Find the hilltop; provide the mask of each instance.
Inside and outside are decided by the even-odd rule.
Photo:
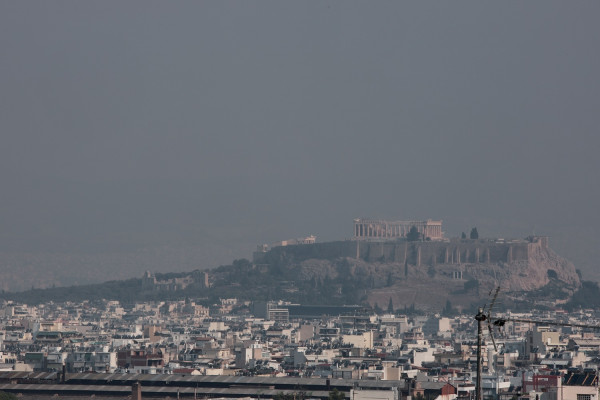
[[[297,281],[314,281],[318,285],[326,281],[330,282],[330,289],[340,298],[381,306],[389,304],[390,299],[395,307],[408,307],[414,305],[420,308],[441,309],[448,301],[460,308],[466,308],[481,301],[495,287],[500,286],[517,301],[533,296],[539,299],[566,301],[581,285],[580,278],[573,264],[555,253],[548,245],[546,237],[530,237],[522,240],[458,239],[446,241],[333,242],[308,245],[277,247],[267,252],[255,254],[255,260],[269,266],[276,265],[283,269],[289,269],[298,276]]]
[[[219,298],[234,297],[245,300],[266,300],[279,299],[306,304],[361,304],[373,306],[387,306],[391,300],[395,308],[416,307],[420,309],[439,310],[449,303],[456,308],[465,309],[481,302],[495,286],[501,286],[507,298],[515,304],[528,300],[566,302],[582,284],[573,264],[558,255],[549,248],[546,238],[531,237],[524,240],[508,241],[486,240],[454,240],[442,242],[423,241],[363,242],[346,241],[282,246],[256,253],[252,262],[244,259],[210,270],[152,275],[148,273],[141,279],[108,282],[104,284],[33,290],[19,293],[3,293],[2,298],[35,303],[35,302],[110,298],[125,301],[181,299],[188,297],[201,299],[210,305]]]

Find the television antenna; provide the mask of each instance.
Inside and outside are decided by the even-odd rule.
[[[584,328],[600,330],[600,325],[595,325],[549,321],[531,319],[507,317],[492,318],[492,310],[495,304],[500,290],[500,285],[495,290],[490,306],[485,310],[486,305],[478,309],[478,312],[475,316],[478,326],[477,345],[477,368],[476,391],[476,400],[482,400],[482,384],[481,380],[482,370],[482,361],[483,323],[487,322],[488,333],[493,344],[495,351],[497,351],[497,346],[493,334],[492,326],[503,327],[508,322],[517,322],[541,325]]]
[[[477,369],[476,392],[476,400],[482,400],[482,385],[481,381],[482,371],[482,353],[483,331],[483,323],[487,321],[488,328],[488,332],[492,341],[495,350],[497,351],[497,347],[492,333],[491,320],[491,312],[495,303],[501,286],[498,286],[495,291],[493,298],[487,310],[487,315],[485,312],[485,306],[478,309],[478,313],[474,316],[478,327],[477,342]]]

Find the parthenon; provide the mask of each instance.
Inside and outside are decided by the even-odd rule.
[[[412,226],[415,226],[425,239],[436,240],[443,240],[442,220],[435,221],[430,219],[423,221],[393,221],[369,219],[354,219],[354,240],[383,240],[390,239],[405,238]]]

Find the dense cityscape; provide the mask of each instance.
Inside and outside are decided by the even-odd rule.
[[[318,0],[218,0],[0,1],[0,400],[200,400],[600,400],[600,179],[600,22],[600,1],[531,0],[518,2]]]
[[[473,315],[402,315],[391,309],[381,314],[359,309],[352,312],[326,316],[316,314],[332,308],[296,308],[295,315],[290,315],[289,305],[283,302],[251,303],[228,298],[208,308],[190,299],[180,301],[141,303],[124,305],[116,301],[52,304],[33,306],[4,302],[0,309],[0,391],[65,395],[83,390],[78,385],[87,385],[87,394],[101,395],[111,381],[122,390],[131,390],[132,383],[141,382],[141,393],[151,396],[168,384],[182,396],[211,396],[211,390],[238,387],[236,391],[221,396],[253,397],[267,385],[270,392],[263,392],[263,398],[302,392],[309,397],[328,397],[333,389],[353,398],[424,398],[428,400],[474,399],[477,370],[477,322]],[[495,313],[487,307],[491,319],[502,320],[502,324],[486,322],[482,355],[482,392],[486,399],[597,399],[597,370],[600,363],[600,338],[592,327],[600,324],[600,316],[593,310],[570,313],[533,311],[526,314]],[[244,377],[239,380],[223,380],[223,377]]]
[[[141,280],[128,283],[124,290],[140,292],[152,301],[90,298],[79,292],[78,301],[56,301],[47,297],[76,291],[77,287],[45,289],[46,299],[30,305],[9,298],[2,300],[0,311],[0,391],[28,396],[122,396],[128,394],[133,398],[174,396],[293,399],[299,398],[352,399],[479,400],[483,399],[562,400],[597,400],[600,357],[600,315],[580,300],[594,293],[586,282],[583,286],[572,264],[553,253],[545,236],[522,239],[481,239],[476,227],[460,238],[445,238],[441,221],[398,221],[355,219],[352,240],[319,243],[315,235],[260,245],[250,261],[237,259],[232,265],[160,279],[147,270]],[[419,306],[394,307],[392,295],[384,311],[369,294],[382,289],[389,293],[420,284],[431,284],[436,293]],[[322,303],[301,304],[288,301],[299,292],[309,292],[311,284],[326,293],[365,292],[360,305],[343,305],[325,296]],[[528,312],[510,312],[506,298],[523,298],[527,288],[551,294],[521,304]],[[475,304],[453,307],[450,298],[484,302],[475,313],[463,312]],[[288,298],[258,300],[260,289],[287,294]],[[363,282],[369,273],[370,286],[341,285],[351,274]],[[243,297],[219,297],[215,304],[209,300],[219,293],[230,293],[234,286]],[[484,288],[502,280],[506,288],[493,287],[485,297]],[[377,287],[372,270],[387,278]],[[323,280],[307,273],[328,271]],[[447,299],[444,308],[431,312],[442,299]],[[339,269],[328,267],[325,260],[334,260]],[[397,280],[391,272],[404,272]],[[443,286],[457,289],[444,292]]]

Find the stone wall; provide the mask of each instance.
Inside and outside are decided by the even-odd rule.
[[[507,263],[522,261],[528,261],[533,254],[544,251],[548,244],[546,237],[533,237],[525,240],[511,241],[503,241],[483,239],[474,240],[466,239],[456,239],[448,241],[430,241],[418,242],[396,241],[369,242],[365,241],[343,241],[276,247],[265,253],[255,253],[254,263],[264,263],[268,264],[284,260],[299,262],[309,259],[326,259],[331,260],[342,257],[359,258],[368,262],[400,263],[412,265],[462,264]]]
[[[528,261],[531,250],[541,247],[539,243],[532,243],[527,241],[499,242],[487,240],[454,240],[447,242],[359,242],[359,258],[371,262],[385,262],[406,263],[410,265],[461,264],[495,263],[502,262]]]

